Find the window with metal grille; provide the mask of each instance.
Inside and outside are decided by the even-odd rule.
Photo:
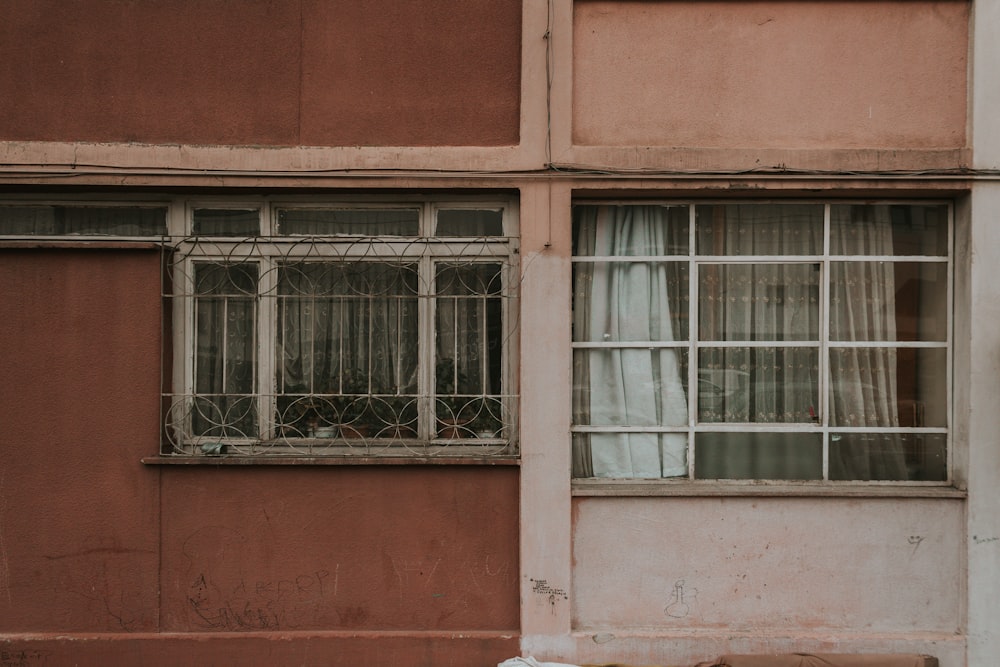
[[[417,201],[327,203],[270,201],[258,206],[221,203],[189,205],[189,235],[171,245],[167,297],[173,322],[173,388],[165,397],[164,454],[265,455],[462,456],[517,454],[516,394],[514,390],[517,257],[516,213],[510,202]]]

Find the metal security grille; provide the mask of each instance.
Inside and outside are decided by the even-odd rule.
[[[190,230],[211,232],[178,240],[167,249],[169,285],[164,294],[173,323],[173,391],[165,392],[163,454],[220,455],[496,456],[517,454],[517,396],[514,387],[517,266],[515,225],[507,208],[423,205],[389,208],[276,205],[260,211],[260,234],[244,238],[226,237],[227,220],[236,219],[240,232],[255,228],[254,211],[238,208],[194,209]]]

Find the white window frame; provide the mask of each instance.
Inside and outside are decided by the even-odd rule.
[[[517,337],[519,220],[516,199],[478,199],[458,196],[423,199],[404,197],[273,198],[254,199],[208,198],[189,200],[172,219],[173,251],[181,259],[174,263],[172,300],[173,332],[173,394],[165,396],[163,455],[183,456],[192,455],[333,457],[340,456],[388,457],[517,457],[518,451]],[[307,438],[282,439],[273,428],[278,393],[276,383],[277,299],[260,296],[276,292],[278,266],[284,259],[320,260],[342,258],[351,259],[405,259],[417,264],[421,288],[418,304],[418,414],[419,431],[416,438],[366,440],[352,443],[335,439]],[[505,417],[502,437],[453,439],[439,436],[434,427],[434,372],[430,360],[434,359],[435,305],[434,266],[451,258],[463,261],[501,263],[503,335],[501,397]],[[258,438],[228,438],[192,435],[189,417],[178,426],[171,415],[195,397],[195,373],[194,264],[224,260],[239,256],[258,265],[256,376],[255,380]],[[352,210],[417,209],[420,229],[418,237],[391,237],[279,235],[276,228],[278,212],[285,209]],[[206,208],[227,209],[254,209],[260,212],[260,236],[250,239],[228,236],[193,236],[193,211]],[[439,209],[498,210],[504,215],[502,237],[445,237],[433,235]]]
[[[689,332],[686,342],[571,341],[572,350],[586,349],[665,348],[684,350],[687,354],[688,417],[686,426],[599,426],[571,424],[570,433],[684,433],[687,438],[687,476],[677,478],[574,478],[574,485],[666,484],[731,485],[783,484],[796,483],[848,486],[952,486],[954,478],[955,437],[954,392],[955,266],[955,202],[945,199],[767,199],[745,200],[647,199],[574,199],[573,206],[600,206],[659,205],[688,207],[688,255],[622,256],[572,256],[571,263],[688,261]],[[698,334],[698,267],[710,264],[805,263],[821,265],[819,342],[769,341],[700,341]],[[945,341],[830,342],[830,321],[829,292],[831,263],[837,261],[868,261],[942,263],[947,265],[947,332]],[[896,348],[930,348],[946,350],[946,427],[854,427],[834,426],[829,423],[829,351],[831,347]],[[817,348],[819,357],[818,386],[821,418],[818,424],[796,423],[711,423],[698,421],[698,401],[691,388],[698,387],[698,351],[704,348],[735,347],[776,347],[788,348],[796,346]],[[823,253],[816,255],[731,255],[713,256],[696,254],[695,207],[702,205],[781,204],[823,205]],[[822,434],[822,480],[725,479],[697,478],[695,466],[695,435],[708,432],[745,432]],[[947,256],[904,255],[833,255],[830,251],[831,206],[852,204],[875,205],[947,205]],[[943,434],[946,439],[946,479],[938,481],[900,480],[829,480],[829,443],[833,432]]]

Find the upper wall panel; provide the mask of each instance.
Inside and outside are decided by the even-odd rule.
[[[966,98],[969,4],[953,0],[892,2],[858,1],[754,2],[750,1],[636,2],[577,0],[574,5],[573,77],[573,140],[576,145],[789,148],[960,148],[966,145]]]
[[[521,0],[426,0],[416,3],[381,0],[359,3],[354,0],[75,0],[4,0],[0,10],[0,140],[124,142],[284,146],[489,146],[517,144],[519,123]]]

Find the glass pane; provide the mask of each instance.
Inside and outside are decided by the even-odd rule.
[[[166,207],[105,207],[40,205],[36,206],[0,206],[0,234],[23,235],[105,235],[128,236],[157,236],[166,234]]]
[[[910,262],[832,262],[831,266],[830,339],[839,341],[947,341],[949,319],[947,309],[947,265],[942,263]]]
[[[574,433],[572,448],[573,464],[572,477],[589,477],[629,479],[683,477],[687,475],[687,433]]]
[[[947,439],[945,434],[918,433],[833,433],[830,440],[830,480],[946,481],[947,477]]]
[[[574,264],[573,340],[590,342],[613,341],[684,341],[688,336],[689,289],[688,284],[688,262],[584,262]]]
[[[482,295],[499,296],[502,291],[502,282],[501,265],[496,263],[456,264],[448,264],[442,263],[437,266],[436,281],[437,295],[484,296]]]
[[[461,265],[440,263],[436,268],[435,329],[435,406],[437,438],[493,437],[503,429],[503,406],[497,395],[503,394],[503,343],[502,266],[498,263],[478,263]]]
[[[875,205],[841,204],[831,206],[831,253],[837,255],[904,255],[947,256],[948,248],[948,207],[944,205],[903,205],[881,204]]]
[[[696,206],[695,218],[696,248],[697,254],[717,256],[780,255],[817,255],[822,253],[824,207],[820,205],[798,204],[717,204]]]
[[[206,263],[195,264],[195,293],[209,295],[255,296],[257,291],[258,265],[250,262],[233,264],[221,263]]]
[[[499,210],[484,210],[450,209],[450,210],[438,210],[436,234],[440,236],[472,237],[503,236],[503,212]]]
[[[496,394],[501,392],[502,352],[503,335],[501,291],[502,287],[501,265],[496,263],[455,265],[442,263],[437,266],[436,277],[435,325],[436,360],[435,393],[439,396]],[[457,411],[459,407],[451,406],[450,410]]]
[[[704,348],[699,351],[698,421],[705,423],[816,423],[819,411],[818,390],[818,350],[814,348],[740,348]]]
[[[280,209],[278,213],[278,233],[284,235],[341,235],[364,236],[419,236],[419,211],[415,209],[392,209],[388,210],[362,209]]]
[[[947,427],[947,351],[943,348],[832,348],[831,353],[831,394],[830,398],[831,426],[921,427]]]
[[[259,235],[260,231],[259,218],[259,211],[254,209],[195,209],[193,213],[193,226],[192,230],[195,235],[237,237],[249,237]]]
[[[618,426],[686,426],[688,422],[687,385],[688,354],[685,349],[601,349],[574,349],[573,423],[583,425]]]
[[[415,264],[367,262],[349,264],[328,262],[301,262],[278,266],[278,314],[281,325],[278,332],[279,392],[290,394],[314,393],[319,394],[385,395],[416,394],[417,360],[417,268]]]
[[[822,435],[809,433],[697,433],[695,437],[695,477],[701,479],[768,479],[805,480],[822,479],[823,465]]]
[[[727,265],[703,265],[699,267],[699,339],[706,341],[794,341],[819,340],[819,264],[731,264]]]
[[[639,205],[578,205],[573,207],[574,231],[573,255],[578,256],[645,256],[688,255],[689,208],[685,206]]]
[[[256,435],[256,401],[254,396],[256,381],[256,291],[257,265],[248,263],[231,265],[206,263],[194,265],[196,292],[194,307],[195,345],[195,399],[192,426],[195,434],[222,437],[247,437]]]

